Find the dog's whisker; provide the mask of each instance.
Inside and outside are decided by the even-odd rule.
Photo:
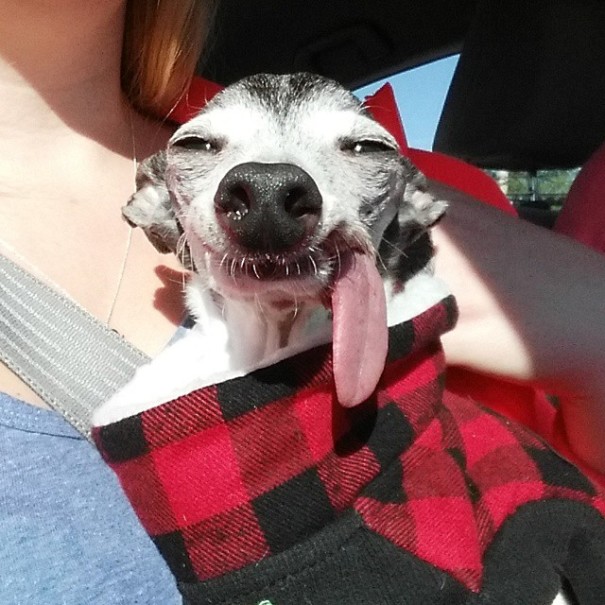
[[[296,293],[294,293],[294,309],[292,317],[293,321],[294,320],[297,318],[299,311],[299,302]]]
[[[368,238],[362,234],[355,230],[352,234],[353,241],[361,250],[367,253],[373,250],[373,246],[368,242]]]
[[[257,292],[254,295],[254,305],[258,312],[259,316],[266,317],[266,314],[265,309],[259,296]]]
[[[186,237],[184,234],[179,237],[177,241],[175,254],[178,260],[184,264],[187,245]]]
[[[386,273],[388,273],[388,268],[383,259],[381,255],[377,253],[376,256],[381,265]]]
[[[406,258],[409,256],[404,249],[402,249],[397,246],[390,241],[383,237],[381,241],[389,246],[396,252],[400,254]]]
[[[335,248],[337,263],[337,267],[336,276],[340,276],[342,269],[342,261],[340,251],[340,247],[339,249],[338,243],[335,243],[334,248]]]

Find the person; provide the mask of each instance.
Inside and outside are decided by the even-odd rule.
[[[211,0],[147,3],[137,0],[0,0],[3,18],[0,24],[0,147],[0,245],[2,252],[75,300],[146,353],[153,355],[169,341],[182,317],[182,271],[174,259],[158,255],[140,232],[131,232],[120,217],[120,208],[134,189],[134,163],[163,147],[172,130],[162,119],[188,85],[212,11]],[[563,396],[566,426],[577,452],[597,468],[605,469],[605,447],[599,437],[605,427],[605,384],[602,370],[605,339],[602,305],[605,273],[601,257],[569,242],[505,217],[453,190],[435,187],[451,200],[450,216],[436,229],[437,271],[450,285],[461,306],[459,326],[443,340],[449,363],[546,387]],[[181,601],[168,570],[130,511],[118,485],[93,449],[5,367],[0,367],[0,455],[2,462],[0,598],[1,603],[176,603]]]
[[[214,5],[211,0],[150,3],[138,0],[0,0],[0,252],[63,292],[147,354],[153,355],[170,340],[182,318],[182,273],[175,259],[157,254],[141,232],[130,231],[119,210],[134,190],[135,163],[164,146],[173,129],[161,119],[185,90],[198,58]],[[0,370],[0,487],[0,601],[3,605],[32,604],[174,604],[182,602],[170,572],[135,517],[116,480],[90,444],[3,366]]]

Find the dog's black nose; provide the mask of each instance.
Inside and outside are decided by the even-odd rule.
[[[215,197],[215,208],[219,222],[234,241],[248,250],[259,252],[283,252],[303,242],[314,230],[319,222],[322,206],[322,198],[316,183],[308,173],[296,165],[284,163],[266,163],[249,162],[234,167],[224,177],[220,183]]]

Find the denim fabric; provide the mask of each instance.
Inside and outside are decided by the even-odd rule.
[[[0,604],[5,605],[155,605],[175,605],[182,602],[173,578],[160,555],[134,515],[112,471],[104,464],[96,450],[56,413],[30,406],[0,393]]]

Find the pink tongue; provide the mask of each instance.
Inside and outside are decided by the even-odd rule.
[[[350,268],[335,281],[332,297],[333,325],[333,367],[337,398],[342,406],[352,407],[361,403],[371,396],[381,376],[386,359],[388,342],[388,332],[386,316],[386,302],[383,284],[374,262],[370,256],[354,252]]]

